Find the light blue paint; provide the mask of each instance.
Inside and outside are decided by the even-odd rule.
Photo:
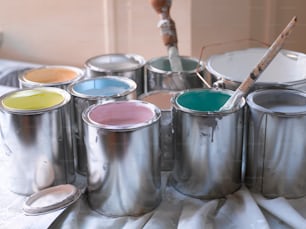
[[[75,85],[74,85],[73,89],[78,93],[91,96],[112,96],[116,95],[121,94],[131,89],[129,85],[123,81],[118,80],[109,78],[104,78],[94,79],[90,80],[81,81]]]

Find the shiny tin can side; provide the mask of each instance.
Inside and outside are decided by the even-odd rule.
[[[247,103],[249,112],[248,119],[248,133],[246,171],[245,182],[248,188],[253,192],[257,192],[268,198],[273,198],[281,196],[288,198],[299,198],[306,195],[306,181],[305,177],[306,157],[306,145],[305,140],[306,128],[306,94],[301,91],[285,89],[265,89],[252,92],[247,96]]]
[[[77,171],[81,174],[86,175],[87,171],[87,162],[86,149],[83,136],[84,136],[82,113],[85,109],[94,104],[101,103],[108,101],[128,100],[136,98],[136,91],[137,85],[133,80],[116,76],[107,76],[103,77],[99,77],[88,79],[84,79],[73,83],[68,86],[67,90],[72,96],[72,111],[71,115],[73,135],[73,139],[74,151],[76,152],[77,164]]]
[[[0,103],[1,114],[0,120],[1,130],[1,145],[8,158],[10,165],[10,170],[8,171],[10,187],[8,188],[13,192],[24,195],[29,195],[39,190],[59,184],[70,183],[74,181],[75,177],[74,157],[72,147],[70,117],[69,113],[71,97],[66,91],[58,88],[46,87],[41,87],[33,89],[22,89],[7,93],[0,97],[1,105]],[[12,99],[9,103],[12,107],[5,106],[8,98]]]
[[[84,128],[84,136],[88,159],[88,199],[90,207],[99,213],[110,216],[134,216],[146,213],[157,207],[161,200],[161,180],[159,160],[159,128],[160,110],[152,104],[137,100],[130,100],[128,101],[122,101],[108,102],[103,104],[93,105],[83,112]],[[92,118],[93,114],[98,117]]]
[[[146,92],[157,90],[183,90],[195,88],[203,88],[204,86],[202,82],[197,75],[197,70],[203,76],[203,63],[197,59],[192,57],[184,56],[180,57],[182,62],[183,70],[182,72],[175,72],[171,71],[171,68],[168,56],[159,57],[150,59],[146,64]]]
[[[57,65],[51,65],[47,66],[44,66],[30,69],[26,71],[18,76],[19,83],[19,87],[22,88],[45,87],[56,87],[66,89],[68,85],[83,78],[84,76],[84,71],[79,68],[71,66]]]
[[[146,62],[143,56],[135,54],[109,53],[111,54],[98,55],[90,58],[85,62],[86,76],[90,78],[98,76],[110,76],[114,75],[124,77],[126,77],[135,81],[137,85],[137,96],[144,93],[145,89],[144,88],[144,76],[145,72],[144,67]]]
[[[160,108],[161,112],[160,127],[160,138],[161,160],[161,171],[170,171],[173,169],[174,159],[174,155],[173,132],[172,121],[171,98],[179,91],[159,90],[156,91],[152,91],[139,96],[139,99],[143,101],[149,102],[155,105]]]
[[[173,118],[175,157],[174,169],[171,176],[172,184],[176,189],[184,194],[197,198],[207,199],[220,198],[232,193],[240,188],[242,181],[242,177],[241,173],[242,165],[243,127],[243,108],[245,103],[244,98],[241,102],[234,110],[230,111],[219,112],[218,110],[225,102],[232,92],[227,90],[199,89],[185,90],[176,95],[172,101],[173,105]]]

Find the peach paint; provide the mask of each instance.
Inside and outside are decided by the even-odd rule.
[[[158,92],[153,92],[148,94],[142,98],[142,100],[153,104],[160,108],[162,110],[170,110],[171,108],[171,99],[175,92],[163,91],[156,91]]]
[[[89,118],[93,121],[100,124],[110,126],[115,126],[115,127],[135,125],[148,122],[153,119],[154,115],[154,111],[148,106],[144,103],[135,101],[122,101],[120,102],[115,102],[98,105],[91,110],[89,114]]]
[[[77,72],[70,69],[63,68],[59,67],[55,67],[53,68],[40,68],[31,70],[25,73],[24,78],[26,81],[40,83],[57,83],[70,81],[74,79],[78,76]]]

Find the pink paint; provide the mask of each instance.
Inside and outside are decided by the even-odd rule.
[[[135,125],[148,122],[153,119],[154,115],[154,111],[148,104],[138,101],[122,101],[118,102],[114,102],[105,104],[98,105],[91,110],[89,114],[89,118],[93,121],[102,125],[115,126],[115,127]]]

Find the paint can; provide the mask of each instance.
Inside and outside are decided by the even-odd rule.
[[[127,54],[116,53],[112,54],[99,55],[92,57],[85,62],[86,76],[90,78],[98,76],[110,76],[114,75],[124,77],[126,77],[135,81],[137,85],[137,96],[144,93],[144,72],[145,60],[142,56],[135,54]]]
[[[81,69],[76,67],[68,66],[55,65],[53,66],[45,66],[31,69],[26,71],[22,74],[18,76],[19,83],[19,87],[22,88],[45,87],[58,87],[64,89],[66,89],[69,84],[79,80],[84,77],[84,71]]]
[[[73,83],[68,86],[67,90],[72,96],[72,113],[71,117],[73,129],[73,139],[74,151],[76,152],[77,164],[77,171],[81,174],[86,175],[87,169],[86,150],[83,137],[83,126],[82,113],[85,109],[94,104],[106,102],[107,101],[135,99],[136,97],[136,91],[137,85],[133,80],[116,76],[106,76],[104,77],[99,77],[88,79],[84,79]]]
[[[172,107],[171,103],[171,99],[178,91],[161,90],[156,91],[152,91],[139,96],[139,99],[153,104],[160,108],[161,112],[160,127],[160,139],[161,161],[161,171],[171,171],[173,167],[174,161],[173,137],[172,118],[172,113],[171,109]]]
[[[247,156],[245,183],[252,192],[260,193],[266,197],[271,198],[282,196],[288,198],[298,198],[306,195],[306,181],[305,177],[306,155],[305,131],[306,121],[306,95],[303,91],[284,89],[265,89],[256,91],[247,96],[247,102],[249,113],[248,129]]]
[[[165,56],[163,57],[153,58],[147,62],[146,67],[146,78],[147,76],[146,85],[146,92],[157,90],[182,90],[196,88],[203,88],[204,86],[202,82],[197,75],[197,67],[199,72],[203,77],[203,66],[202,62],[195,58],[186,56],[181,56],[180,58],[182,62],[183,72],[175,72],[171,71],[171,65],[170,67],[169,57]]]
[[[193,89],[180,92],[172,99],[173,109],[174,144],[175,148],[175,159],[174,168],[171,177],[171,182],[174,188],[186,195],[197,198],[206,199],[220,198],[234,192],[240,188],[242,181],[241,177],[242,159],[243,131],[243,108],[245,104],[245,99],[241,100],[240,104],[231,111],[224,111],[220,112],[219,110],[232,93],[228,90],[200,89]]]
[[[74,181],[75,177],[74,159],[72,147],[70,118],[67,111],[69,109],[71,96],[63,89],[51,87],[39,87],[31,89],[21,89],[4,94],[0,98],[0,116],[1,147],[8,157],[10,165],[9,176],[10,190],[16,193],[24,195],[30,195],[37,191],[59,184],[70,183]]]
[[[93,105],[84,111],[82,116],[84,121],[84,137],[87,150],[88,170],[88,202],[91,208],[99,213],[109,216],[137,216],[148,212],[157,207],[161,200],[161,180],[159,160],[159,128],[160,110],[152,104],[137,100],[130,100],[128,101],[114,101]]]
[[[224,88],[232,90],[236,90],[241,83],[259,62],[266,52],[268,48],[249,48],[223,53],[224,54],[213,55],[208,58],[206,68],[206,77],[211,78],[215,87]],[[302,53],[292,51],[283,49],[277,55],[261,75],[259,79],[255,83],[252,89],[253,90],[269,88],[284,88],[301,89],[306,90],[306,81],[305,77],[306,73],[306,55]]]

